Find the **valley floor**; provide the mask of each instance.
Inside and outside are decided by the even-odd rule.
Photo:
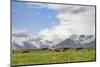
[[[39,51],[33,50],[31,51],[26,53],[18,52],[14,52],[12,55],[12,65],[28,65],[26,64],[30,65],[28,64],[34,64],[32,65],[36,64],[34,65],[39,64],[47,64],[58,63],[62,63],[77,62],[91,61],[95,61],[96,60],[96,56],[95,49],[83,49],[79,50],[73,49],[68,49],[70,50],[61,51],[59,52],[55,51],[41,50],[37,50]]]

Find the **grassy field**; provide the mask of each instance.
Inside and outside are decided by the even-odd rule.
[[[95,61],[96,59],[95,53],[95,49],[84,49],[78,50],[74,49],[71,49],[67,50],[58,52],[56,51],[41,50],[35,51],[37,50],[31,50],[30,52],[26,53],[18,52],[14,52],[12,55],[12,65],[19,65],[34,64],[44,64],[59,63],[65,63],[66,61],[66,63],[70,62],[74,62],[87,61]]]

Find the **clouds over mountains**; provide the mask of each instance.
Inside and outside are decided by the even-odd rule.
[[[78,35],[74,34],[70,36],[64,40],[57,38],[54,36],[54,39],[52,40],[45,39],[43,38],[47,36],[33,34],[29,35],[24,33],[18,33],[20,34],[16,33],[18,34],[13,33],[12,36],[12,49],[20,50],[23,49],[35,49],[50,48],[95,48],[95,36],[93,35]]]
[[[63,39],[73,34],[73,33],[76,34],[88,34],[92,35],[90,34],[95,34],[95,7],[93,6],[86,6],[72,5],[67,5],[53,4],[47,4],[46,8],[47,7],[49,9],[53,9],[57,11],[58,13],[58,15],[56,16],[59,20],[59,24],[55,25],[50,28],[47,28],[40,31],[40,34],[45,35],[49,38],[53,39],[50,37],[54,35],[55,35],[59,38],[62,38]]]
[[[12,34],[12,41],[15,44],[16,43],[16,45],[19,45],[20,44],[20,46],[22,45],[22,46],[26,46],[25,48],[30,46],[30,47],[32,47],[32,45],[34,45],[34,47],[33,48],[39,48],[45,46],[45,47],[50,47],[54,45],[56,45],[62,42],[62,41],[66,41],[66,39],[69,39],[70,36],[72,36],[73,34],[75,34],[79,36],[83,34],[83,35],[93,35],[92,37],[93,37],[94,40],[95,40],[94,35],[95,35],[95,6],[81,6],[81,5],[46,4],[46,3],[45,4],[41,4],[41,3],[29,3],[29,2],[27,4],[30,5],[32,8],[33,6],[38,6],[36,8],[39,8],[42,9],[42,8],[47,8],[47,9],[55,10],[57,13],[56,17],[59,21],[58,24],[56,24],[51,27],[47,27],[34,34],[31,33],[31,34],[28,34],[27,32],[24,32],[24,33],[23,32],[17,33],[14,30]],[[71,41],[71,40],[67,40],[67,42],[64,42],[64,43],[69,43],[69,41],[72,42],[75,44],[76,43],[76,39],[75,42]],[[89,41],[89,44],[91,39],[91,38],[89,38],[90,40],[87,39],[87,41],[86,42]],[[81,42],[80,40],[80,43],[85,42],[85,40]],[[24,48],[24,47],[21,47],[21,48]],[[29,46],[27,46],[28,44]],[[85,36],[88,37],[88,36]],[[80,38],[80,37],[77,37]],[[16,46],[19,47],[19,46]],[[47,23],[49,23],[47,22]],[[50,17],[51,18],[51,17]],[[42,22],[42,21],[41,21]],[[77,38],[76,38],[77,39]],[[77,42],[78,43],[78,42]]]

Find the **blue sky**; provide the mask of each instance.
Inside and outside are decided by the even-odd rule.
[[[87,6],[75,5],[71,5],[65,4],[67,5],[59,4],[50,4],[44,3],[46,4],[40,3],[24,2],[18,2],[20,1],[16,2],[15,0],[13,0],[12,5],[12,22],[13,32],[21,32],[26,31],[26,33],[34,33],[38,34],[43,35],[48,38],[45,39],[51,39],[55,36],[59,38],[63,38],[62,39],[70,36],[71,35],[76,34],[80,35],[81,34],[85,34],[89,35],[93,34],[94,36],[95,32],[95,6]]]
[[[49,9],[46,7],[40,8],[40,4],[39,6],[34,4],[29,4],[25,2],[20,2],[12,1],[12,23],[13,31],[24,29],[27,29],[27,31],[32,33],[37,32],[47,27],[53,27],[51,26],[55,25],[59,23],[59,19],[56,18],[57,13],[58,14],[56,10],[50,9]]]

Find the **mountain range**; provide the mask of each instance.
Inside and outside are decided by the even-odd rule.
[[[31,34],[19,33],[12,33],[12,49],[16,50],[27,49],[35,49],[50,48],[95,48],[96,46],[96,42],[95,35],[83,35],[85,34],[78,35],[74,34],[70,36],[69,37],[64,39],[57,38],[55,37],[54,39],[50,40],[46,39],[43,38],[46,36],[33,34],[29,35]]]

